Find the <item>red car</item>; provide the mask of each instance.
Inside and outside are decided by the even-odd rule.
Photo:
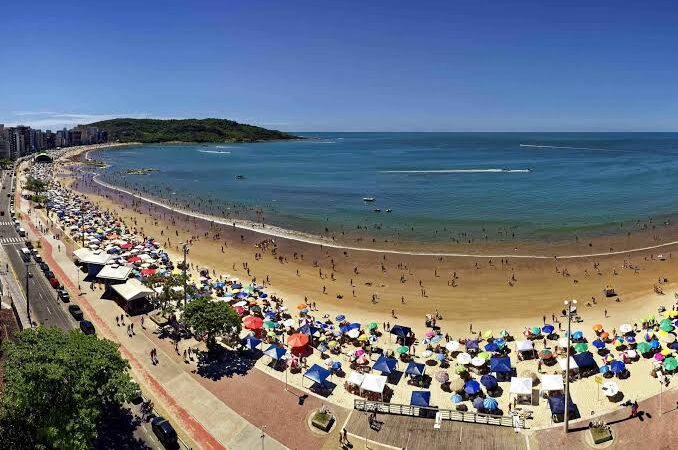
[[[51,285],[54,289],[58,289],[61,287],[59,281],[55,278],[50,278],[49,281]]]

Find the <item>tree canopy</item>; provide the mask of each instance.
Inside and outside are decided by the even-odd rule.
[[[221,301],[214,301],[208,298],[199,298],[193,300],[187,304],[183,311],[182,320],[186,326],[192,328],[196,335],[205,337],[208,347],[213,347],[216,343],[217,338],[226,334],[236,334],[240,332],[241,328],[241,319],[231,306],[225,302]]]
[[[0,448],[27,448],[88,449],[96,435],[97,424],[104,418],[102,414],[107,406],[124,402],[132,398],[135,387],[128,373],[129,363],[119,355],[117,344],[72,330],[67,332],[56,328],[40,328],[21,331],[13,340],[2,345],[6,356],[5,365],[4,389],[0,403]]]
[[[253,142],[259,141],[295,139],[299,137],[279,131],[241,123],[225,119],[175,119],[169,120],[120,118],[92,123],[88,125],[107,131],[109,141],[151,143],[176,141],[181,142]]]

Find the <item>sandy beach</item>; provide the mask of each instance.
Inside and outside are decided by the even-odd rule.
[[[76,190],[86,193],[103,208],[111,210],[146,234],[156,236],[178,255],[178,242],[192,242],[188,260],[196,266],[208,266],[218,273],[227,273],[245,280],[255,278],[292,303],[313,302],[324,311],[348,314],[368,320],[402,322],[419,331],[424,329],[424,315],[438,311],[444,319],[439,323],[455,337],[469,334],[469,323],[473,323],[473,330],[502,327],[522,328],[530,324],[538,325],[560,315],[563,299],[576,298],[580,303],[580,313],[591,323],[604,320],[608,322],[638,321],[642,316],[656,312],[657,304],[673,304],[673,281],[669,276],[677,266],[671,253],[671,226],[662,230],[662,241],[656,229],[630,235],[611,235],[588,243],[526,244],[517,249],[521,255],[535,255],[539,257],[504,257],[518,252],[501,244],[480,244],[470,252],[497,255],[480,257],[413,255],[339,248],[269,235],[265,228],[261,232],[219,224],[181,214],[95,183],[90,176],[74,176],[68,169],[62,173]],[[607,286],[613,287],[620,296],[616,299],[605,299],[602,290]],[[665,298],[655,295],[653,288],[661,279]],[[620,250],[659,246],[663,247],[630,252]],[[70,152],[71,158],[90,149],[80,149]],[[555,259],[550,254],[576,257]],[[585,257],[580,255],[607,253],[614,254]]]

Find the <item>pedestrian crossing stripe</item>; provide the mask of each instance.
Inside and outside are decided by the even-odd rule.
[[[25,242],[22,238],[18,237],[3,237],[1,238],[0,239],[0,244],[4,245],[5,244],[17,244]]]
[[[12,225],[13,227],[14,223],[13,222],[7,221],[2,221],[4,222],[0,222],[0,226],[7,226]]]

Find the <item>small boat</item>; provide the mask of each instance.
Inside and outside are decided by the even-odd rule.
[[[362,200],[366,202],[374,202],[375,200],[375,198],[373,197],[363,197],[363,199]]]
[[[235,179],[240,180],[241,180],[245,179],[245,176],[241,175],[237,175],[235,178]]]
[[[381,209],[377,209],[379,208],[372,210],[375,212],[381,212]]]
[[[392,209],[387,209],[386,211],[387,213],[391,213],[392,211]]]

